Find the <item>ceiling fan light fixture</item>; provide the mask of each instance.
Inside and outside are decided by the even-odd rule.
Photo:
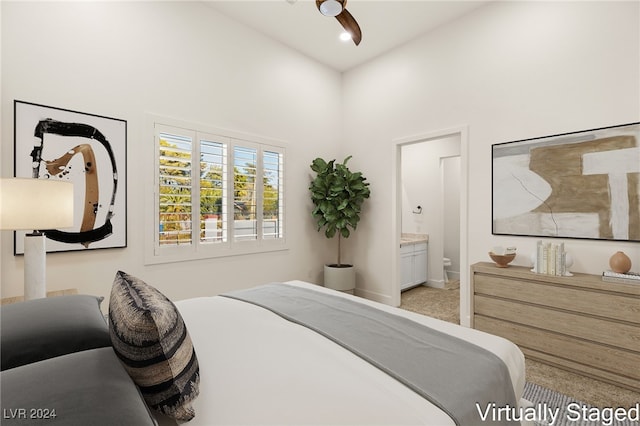
[[[344,41],[344,42],[352,40],[352,35],[350,32],[346,31],[345,31],[340,34],[340,40]]]
[[[343,10],[342,3],[336,0],[326,0],[320,4],[319,8],[321,13],[325,16],[334,17],[340,14]]]

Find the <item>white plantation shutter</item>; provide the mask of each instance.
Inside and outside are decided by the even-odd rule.
[[[284,185],[284,157],[283,153],[272,149],[263,150],[263,178],[264,182],[263,189],[263,230],[262,234],[265,239],[270,238],[275,239],[284,237],[284,195],[283,191]]]
[[[199,131],[196,126],[186,128],[154,123],[156,145],[155,212],[155,232],[153,257],[148,263],[154,263],[286,249],[285,234],[284,147],[272,145],[207,131]]]
[[[233,199],[235,220],[234,221],[234,237],[235,241],[257,240],[258,236],[258,194],[259,190],[258,165],[258,149],[239,145],[234,145],[234,169],[233,173],[234,179],[234,195]]]
[[[227,216],[228,212],[227,191],[228,185],[226,177],[227,173],[227,144],[210,140],[215,138],[208,136],[200,140],[200,227],[201,231],[200,242],[205,243],[215,243],[226,242],[228,237]]]
[[[192,162],[192,139],[188,136],[161,132],[159,136],[159,159],[158,166],[159,180],[158,184],[159,200],[159,245],[192,244],[192,182],[191,178]]]

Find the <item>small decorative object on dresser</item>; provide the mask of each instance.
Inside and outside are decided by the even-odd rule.
[[[573,259],[569,253],[565,251],[564,243],[552,243],[539,240],[536,246],[536,251],[532,254],[531,258],[533,265],[531,272],[542,274],[558,276],[573,276],[569,269],[573,264]]]
[[[492,249],[489,253],[490,258],[494,261],[497,267],[503,268],[507,268],[510,262],[515,258],[516,254],[516,247],[508,247],[505,249],[501,247],[497,246]]]
[[[602,273],[602,280],[609,282],[616,282],[640,285],[640,272],[635,272],[629,271],[625,273],[620,273],[609,270],[607,270]]]
[[[609,260],[609,264],[612,271],[623,274],[628,272],[631,268],[632,264],[630,259],[623,251],[618,251],[614,254],[613,254]]]

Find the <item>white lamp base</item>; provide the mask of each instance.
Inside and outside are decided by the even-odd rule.
[[[24,300],[31,300],[46,297],[46,260],[45,237],[43,233],[34,233],[32,234],[26,234],[24,240]]]

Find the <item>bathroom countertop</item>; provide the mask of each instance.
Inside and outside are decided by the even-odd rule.
[[[402,233],[401,236],[400,247],[407,245],[413,245],[421,243],[428,243],[429,238],[428,234],[404,233]]]

